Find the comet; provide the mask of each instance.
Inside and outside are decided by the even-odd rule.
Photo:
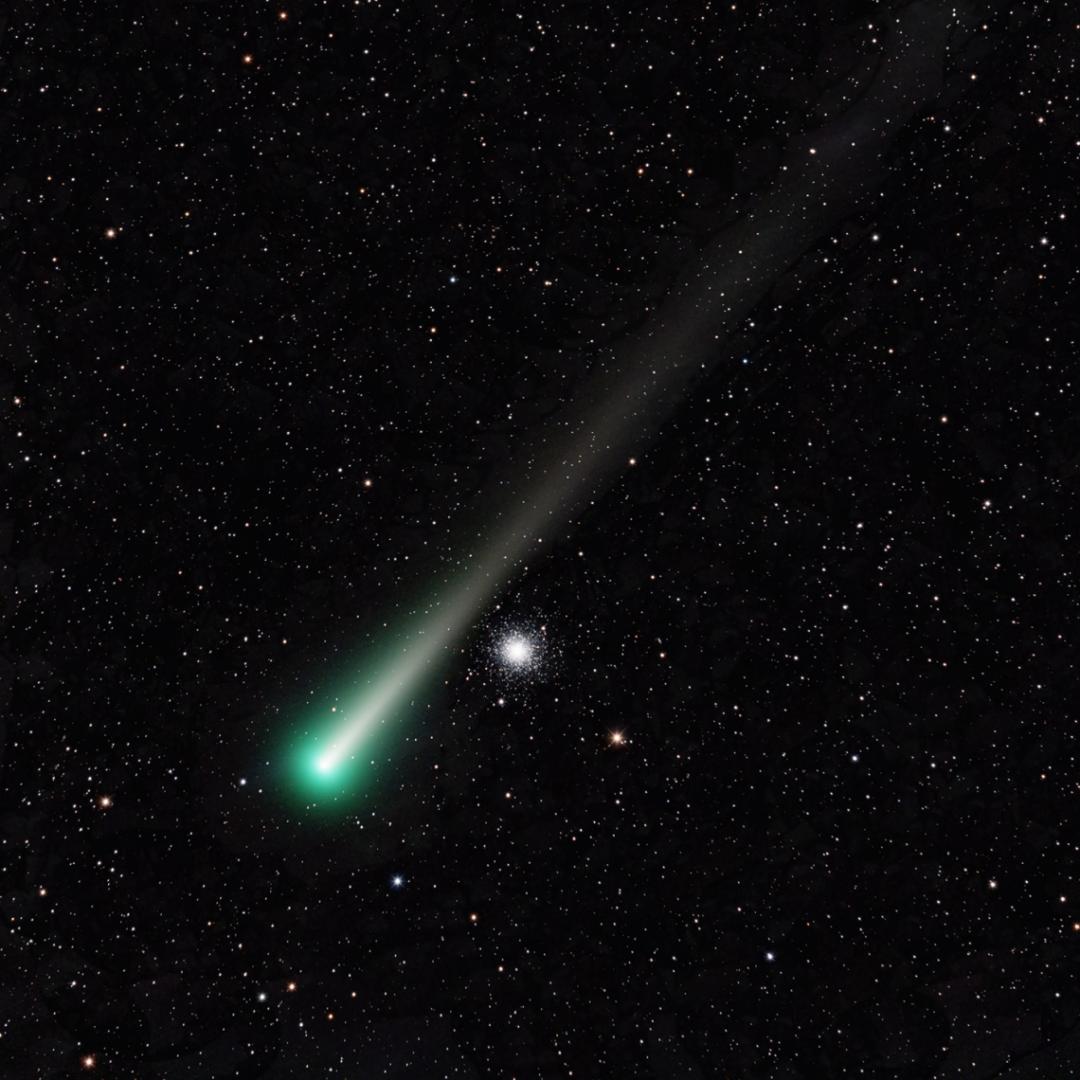
[[[918,0],[895,14],[889,46],[864,86],[847,95],[854,103],[833,121],[791,140],[773,186],[741,217],[719,232],[688,266],[638,332],[596,357],[592,374],[563,410],[530,440],[530,449],[496,489],[512,493],[493,509],[487,504],[457,540],[457,579],[431,591],[434,597],[388,657],[367,666],[372,674],[328,726],[298,754],[307,790],[343,791],[343,772],[371,757],[379,738],[399,721],[439,663],[521,566],[553,532],[566,526],[585,499],[599,490],[635,448],[652,435],[675,406],[721,363],[730,359],[724,344],[779,277],[876,190],[885,169],[886,151],[902,127],[941,92],[946,51],[957,19],[955,6]],[[526,661],[529,646],[508,644],[505,658],[513,664]]]

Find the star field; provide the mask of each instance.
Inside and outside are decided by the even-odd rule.
[[[0,321],[1,585],[0,684],[0,1076],[16,1078],[579,1078],[1062,1078],[1080,1074],[1080,843],[1077,839],[1077,257],[1073,233],[1080,168],[1076,81],[1080,26],[1064,4],[822,2],[623,7],[573,2],[519,9],[338,0],[316,5],[206,4],[114,10],[17,2],[2,20],[4,315]],[[489,557],[493,593],[378,716],[348,778],[315,776],[319,748],[423,630],[449,618],[442,599]],[[626,385],[596,401],[623,426],[573,428],[583,392]],[[536,494],[587,469],[577,501],[552,509]],[[709,259],[718,251],[749,292],[745,312]],[[505,572],[488,545],[501,528],[519,547]],[[539,452],[563,444],[582,449],[544,473]],[[887,68],[911,34],[921,66]],[[683,295],[687,324],[662,323],[670,296]],[[876,113],[882,71],[893,116]],[[856,147],[855,176],[834,163]]]

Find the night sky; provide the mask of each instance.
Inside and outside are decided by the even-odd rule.
[[[0,17],[0,434],[4,471],[0,517],[0,1076],[4,1078],[550,1080],[1080,1077],[1080,762],[1077,753],[1079,272],[1072,233],[1080,180],[1079,23],[1067,3],[817,2],[489,5],[321,0],[118,4],[15,0]],[[445,614],[447,591],[487,562],[503,567],[330,779],[315,776],[314,756]],[[562,457],[573,436],[585,438],[572,493]],[[637,369],[646,381],[631,407],[624,381]],[[526,528],[515,514],[551,502]],[[504,558],[499,530],[522,538]],[[619,414],[618,438],[596,418]]]

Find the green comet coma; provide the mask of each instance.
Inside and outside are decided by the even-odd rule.
[[[351,808],[372,789],[375,776],[387,764],[395,745],[405,736],[409,719],[416,716],[423,707],[445,651],[443,634],[429,632],[427,626],[393,636],[391,644],[384,646],[357,666],[357,673],[344,680],[317,705],[308,704],[291,711],[297,720],[284,734],[273,759],[278,763],[280,787],[291,804],[304,811]]]

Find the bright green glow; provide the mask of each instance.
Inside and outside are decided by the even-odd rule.
[[[349,808],[370,789],[373,778],[387,759],[392,735],[400,739],[406,719],[416,712],[422,672],[416,663],[415,643],[410,648],[410,637],[398,637],[395,649],[385,647],[352,678],[343,681],[318,704],[296,708],[297,721],[290,739],[274,756],[284,765],[283,786],[300,808],[329,810]],[[433,664],[425,664],[425,672],[435,669]]]
[[[414,689],[419,677],[424,674],[444,642],[444,635],[432,633],[417,639],[398,661],[369,688],[354,699],[346,711],[345,718],[316,757],[314,766],[317,773],[332,778],[341,765],[351,759],[387,721],[388,715],[397,710]]]
[[[442,598],[428,604],[422,615],[414,619],[407,630],[386,636],[394,642],[361,667],[361,675],[332,696],[332,702],[320,711],[308,712],[308,721],[286,752],[290,789],[305,807],[345,806],[368,791],[375,772],[385,759],[390,736],[400,737],[406,719],[416,715],[425,693],[449,648],[513,568],[513,562],[502,557],[493,565],[491,557],[474,562],[469,572],[448,587]]]
[[[311,729],[301,729],[282,751],[283,773],[278,779],[291,801],[300,809],[342,810],[355,806],[356,801],[368,790],[371,781],[385,756],[385,748],[378,745],[380,739],[370,739],[350,757],[336,762],[327,759],[326,750],[334,730],[330,724],[322,724],[322,732],[313,734]]]

